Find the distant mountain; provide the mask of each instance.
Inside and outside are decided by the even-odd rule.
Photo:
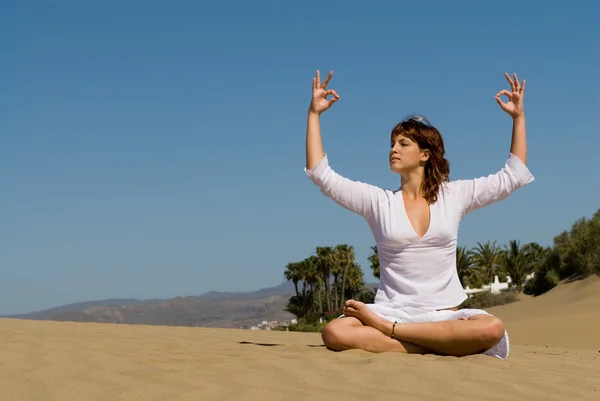
[[[116,306],[133,305],[152,301],[148,300],[145,301],[136,299],[108,299],[104,300],[87,301],[76,303],[55,307],[48,309],[24,314],[10,315],[4,317],[13,318],[39,320],[45,320],[49,317],[57,314],[84,309],[89,307],[102,306]]]
[[[110,299],[75,303],[26,314],[5,316],[9,318],[63,321],[111,323],[178,326],[195,326],[233,328],[253,325],[265,321],[283,321],[293,319],[295,316],[285,310],[289,299],[295,292],[293,284],[289,282],[284,282],[280,285],[249,292],[222,292],[212,291],[198,296],[182,296],[169,299]],[[377,287],[377,283],[367,283],[366,287],[372,289]]]
[[[26,314],[7,316],[11,318],[43,320],[113,323],[182,326],[227,327],[240,327],[273,320],[283,321],[293,319],[294,315],[284,311],[290,296],[294,294],[293,283],[285,282],[277,286],[250,292],[218,292],[212,291],[201,295],[149,300],[127,299],[112,299],[75,303]]]
[[[284,295],[288,297],[295,293],[294,286],[291,282],[286,282],[274,287],[265,288],[250,292],[221,292],[213,291],[197,296],[195,298],[206,300],[214,300],[228,298],[230,299],[235,298],[240,298],[255,299],[277,295]]]

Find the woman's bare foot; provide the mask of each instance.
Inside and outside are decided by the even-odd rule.
[[[351,316],[356,318],[360,320],[364,325],[369,326],[375,328],[379,328],[382,322],[387,323],[389,321],[379,316],[375,313],[362,302],[351,299],[345,302],[343,310],[343,314],[347,316]],[[464,317],[461,317],[457,320],[468,321],[468,318]]]
[[[344,315],[354,317],[360,320],[364,325],[369,326],[375,328],[379,327],[380,323],[383,321],[387,322],[388,321],[379,316],[375,313],[362,302],[357,301],[350,299],[345,302],[343,311]]]

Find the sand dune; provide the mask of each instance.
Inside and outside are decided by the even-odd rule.
[[[516,344],[553,346],[583,349],[600,350],[600,277],[594,276],[587,279],[559,286],[547,293],[535,298],[526,298],[519,302],[489,309],[489,312],[498,316],[505,322],[510,332],[511,341]]]
[[[0,337],[3,343],[0,358],[0,400],[19,401],[154,400],[368,400],[376,398],[388,400],[576,400],[581,399],[600,400],[600,278],[594,277],[580,282],[562,285],[545,295],[489,310],[505,319],[512,341],[512,351],[508,360],[504,361],[481,355],[460,358],[425,355],[372,354],[360,351],[330,352],[321,346],[320,335],[313,333],[271,332],[227,329],[115,325],[111,324],[57,322],[0,319]]]

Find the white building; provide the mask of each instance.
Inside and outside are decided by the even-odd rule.
[[[490,284],[484,285],[480,288],[476,289],[471,289],[468,285],[465,289],[466,293],[470,295],[470,294],[482,292],[489,291],[493,294],[497,294],[504,290],[508,289],[512,281],[509,275],[506,282],[500,282],[498,276],[494,275],[494,281]]]

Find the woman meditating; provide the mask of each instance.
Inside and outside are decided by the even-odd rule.
[[[327,88],[333,72],[321,83],[319,70],[313,80],[312,99],[308,114],[306,144],[306,173],[325,195],[347,209],[363,217],[368,223],[376,242],[380,264],[380,282],[373,305],[351,300],[346,300],[342,316],[328,323],[321,333],[324,344],[331,350],[361,349],[373,352],[396,351],[410,353],[429,353],[458,356],[482,353],[504,359],[509,355],[509,338],[501,320],[480,309],[457,309],[467,296],[459,280],[456,267],[457,234],[461,220],[468,213],[506,198],[518,188],[532,182],[534,178],[526,166],[526,133],[523,100],[525,82],[505,74],[511,89],[499,91],[495,97],[500,107],[513,118],[511,147],[505,166],[495,174],[470,180],[449,181],[449,164],[445,157],[444,143],[439,131],[423,118],[411,117],[397,124],[392,130],[389,160],[391,170],[400,175],[400,187],[396,190],[383,189],[366,183],[351,180],[335,172],[330,166],[322,145],[319,116],[341,98],[335,91]],[[508,98],[508,103],[501,100],[502,94]]]

